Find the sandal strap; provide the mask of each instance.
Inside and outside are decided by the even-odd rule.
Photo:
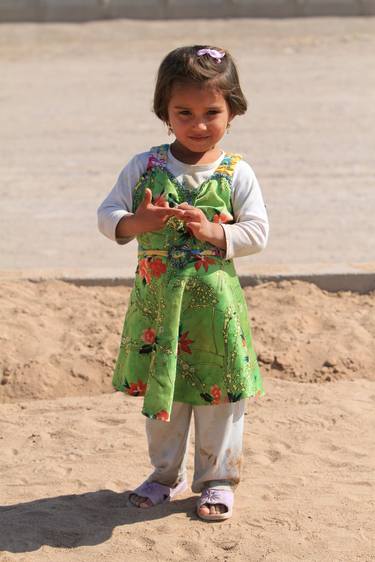
[[[228,489],[221,489],[216,487],[214,488],[205,488],[202,492],[201,496],[198,501],[199,507],[206,504],[216,505],[220,504],[225,506],[229,512],[232,509],[234,501],[234,495],[232,490]]]
[[[153,505],[157,505],[168,501],[176,495],[185,491],[187,487],[187,483],[185,479],[172,488],[161,484],[157,482],[152,482],[146,481],[136,488],[132,493],[148,499],[152,502]]]
[[[167,486],[160,484],[156,482],[149,482],[145,481],[132,492],[142,497],[145,497],[151,501],[153,505],[156,505],[164,502],[170,495],[170,491],[171,489]]]

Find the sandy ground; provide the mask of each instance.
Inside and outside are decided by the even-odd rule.
[[[0,421],[1,456],[0,461],[0,560],[85,562],[90,561],[158,560],[257,561],[366,562],[374,560],[375,496],[373,438],[375,426],[375,357],[373,346],[375,331],[375,294],[327,293],[310,284],[295,282],[272,283],[245,290],[267,393],[261,400],[249,400],[245,431],[243,480],[237,492],[235,515],[229,522],[212,525],[201,523],[194,514],[195,497],[190,491],[169,505],[142,512],[126,507],[127,492],[149,473],[144,432],[139,400],[111,392],[110,376],[129,293],[126,287],[80,287],[57,281],[35,283],[15,281],[1,284],[0,298],[2,362]]]
[[[0,303],[0,339],[2,351],[0,358],[0,402],[28,399],[52,398],[111,392],[111,377],[130,291],[128,287],[93,287],[77,286],[59,281],[31,282],[1,282]],[[321,290],[314,285],[295,281],[271,283],[245,289],[256,348],[264,373],[274,377],[302,382],[328,382],[341,379],[354,379],[361,377],[375,381],[375,355],[373,343],[375,335],[375,294],[329,293]]]
[[[373,453],[375,382],[366,380],[344,381],[324,385],[312,384],[306,385],[273,379],[268,381],[268,396],[257,403],[250,402],[246,419],[244,443],[245,462],[242,482],[236,494],[235,515],[230,522],[209,525],[198,521],[194,514],[195,496],[188,492],[170,505],[159,507],[145,513],[126,507],[126,493],[148,474],[145,438],[137,400],[126,399],[118,394],[89,398],[68,398],[51,401],[36,401],[1,405],[2,453],[0,461],[1,474],[0,541],[1,561],[60,561],[64,562],[174,560],[277,562],[369,562],[374,560],[374,462]]]
[[[238,63],[249,105],[248,115],[236,119],[223,143],[226,149],[242,152],[254,168],[261,182],[271,219],[271,235],[268,250],[257,256],[239,260],[239,267],[249,267],[253,264],[334,263],[375,261],[375,249],[371,235],[375,205],[373,156],[375,109],[372,93],[375,89],[375,18],[326,18],[286,20],[204,20],[163,22],[115,21],[77,25],[49,24],[2,25],[0,32],[1,85],[0,90],[0,199],[3,235],[0,240],[0,265],[1,269],[54,268],[118,268],[130,276],[134,269],[134,245],[120,248],[100,235],[96,228],[96,208],[112,186],[124,164],[134,153],[168,140],[163,126],[150,112],[155,74],[158,64],[167,51],[179,45],[200,42],[221,43],[232,51]]]

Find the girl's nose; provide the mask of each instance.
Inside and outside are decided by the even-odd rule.
[[[199,130],[206,130],[207,128],[207,124],[202,120],[198,120],[194,122],[194,127]]]

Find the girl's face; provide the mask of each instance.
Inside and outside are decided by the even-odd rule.
[[[173,86],[168,108],[169,123],[176,137],[176,141],[173,145],[177,157],[184,158],[186,162],[197,160],[201,162],[209,162],[219,157],[220,150],[216,146],[225,133],[228,123],[232,119],[227,102],[221,92],[209,86],[200,86],[189,84],[177,84]]]

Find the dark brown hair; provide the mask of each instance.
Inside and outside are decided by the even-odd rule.
[[[209,85],[220,91],[226,100],[232,116],[244,114],[247,109],[247,103],[240,86],[237,68],[230,54],[222,48],[200,45],[176,48],[165,56],[159,68],[155,87],[153,108],[156,115],[164,122],[168,124],[168,106],[174,84],[179,83],[202,85]],[[225,53],[220,62],[208,54],[201,55],[197,54],[200,49],[213,49],[221,53]]]

